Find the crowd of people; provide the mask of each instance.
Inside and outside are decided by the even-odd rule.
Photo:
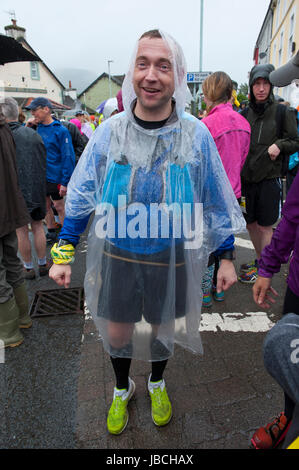
[[[265,340],[265,366],[285,391],[285,410],[273,421],[257,430],[252,439],[254,448],[275,448],[284,439],[289,447],[298,438],[299,398],[299,381],[287,351],[298,330],[299,324],[298,246],[299,196],[298,156],[299,144],[297,109],[277,102],[273,94],[273,87],[281,75],[271,64],[255,65],[250,72],[248,105],[240,106],[231,78],[223,71],[215,72],[206,79],[202,87],[206,109],[197,118],[186,112],[187,70],[183,51],[175,39],[161,30],[150,30],[139,38],[133,58],[119,94],[105,101],[100,121],[79,110],[70,121],[61,121],[54,115],[51,103],[45,98],[35,98],[28,107],[34,118],[26,123],[13,99],[7,98],[0,105],[1,166],[4,179],[2,187],[4,204],[0,212],[1,227],[0,262],[0,337],[5,347],[20,345],[23,340],[21,329],[31,326],[25,280],[35,278],[28,227],[32,230],[40,276],[48,274],[59,286],[69,288],[76,247],[92,216],[89,230],[87,264],[84,287],[87,306],[99,331],[115,374],[115,385],[112,402],[107,418],[107,430],[115,436],[123,432],[129,419],[128,407],[136,387],[130,373],[131,361],[136,358],[151,364],[148,385],[153,421],[156,426],[165,426],[172,418],[172,408],[163,375],[176,343],[196,353],[203,353],[199,330],[201,309],[223,300],[226,291],[238,281],[253,285],[254,299],[259,306],[269,309],[272,299],[271,277],[291,258],[289,279],[282,320],[270,331]],[[235,268],[235,235],[247,230],[254,247],[256,259],[241,266],[238,277]],[[299,51],[282,75],[288,74],[287,84],[299,77]],[[282,178],[290,172],[288,192],[281,219]],[[52,265],[46,257],[46,241],[51,242]],[[241,210],[241,199],[245,198],[245,212]]]

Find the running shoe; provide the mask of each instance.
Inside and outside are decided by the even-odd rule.
[[[114,390],[113,401],[108,414],[107,421],[107,426],[109,433],[117,435],[123,432],[128,422],[129,414],[127,408],[128,402],[132,397],[135,391],[135,383],[129,377],[129,390],[125,389],[117,389],[115,386]]]
[[[240,271],[241,273],[250,271],[255,268],[256,269],[258,269],[258,260],[256,259],[248,263],[242,264],[240,267]]]
[[[272,449],[277,448],[284,439],[290,426],[291,422],[285,415],[282,411],[278,417],[277,417],[271,422],[265,426],[258,429],[254,434],[251,440],[252,447],[256,449]]]
[[[208,308],[212,306],[212,298],[210,293],[206,293],[208,294],[203,294],[203,307],[204,307]]]
[[[257,269],[255,268],[254,268],[250,271],[241,273],[238,279],[239,279],[240,282],[247,284],[254,284],[257,279],[258,275]]]
[[[39,265],[39,274],[40,276],[44,276],[48,274],[50,267],[51,269],[52,264],[53,264],[51,260],[47,260],[47,261],[45,265]]]
[[[164,379],[157,382],[151,382],[149,377],[148,385],[148,389],[150,394],[151,400],[151,404],[152,418],[155,425],[159,426],[163,426],[167,424],[170,420],[172,416],[172,409],[170,401],[167,393]]]
[[[222,291],[218,293],[216,288],[217,287],[213,286],[212,291],[214,300],[218,302],[220,302],[224,301],[224,292]]]

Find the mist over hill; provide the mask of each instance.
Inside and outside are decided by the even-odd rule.
[[[71,68],[66,68],[64,69],[57,69],[53,71],[56,76],[63,84],[67,89],[69,86],[69,81],[71,81],[72,88],[76,88],[78,95],[93,82],[100,74],[90,70]]]

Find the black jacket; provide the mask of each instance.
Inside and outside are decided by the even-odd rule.
[[[251,134],[250,149],[241,173],[242,179],[248,182],[257,183],[265,179],[270,179],[282,176],[282,171],[284,158],[294,153],[299,150],[299,139],[295,114],[288,108],[286,108],[280,131],[277,127],[277,107],[283,105],[275,102],[273,94],[272,86],[267,102],[263,103],[256,103],[252,88],[255,81],[258,77],[268,79],[270,72],[275,68],[269,64],[255,66],[252,69],[249,82],[250,88],[250,102],[248,111],[243,110],[241,113],[248,121],[251,127]],[[268,153],[268,147],[275,143],[281,151],[281,152],[275,161],[272,161]]]
[[[0,202],[0,238],[27,224],[30,222],[30,217],[21,191],[18,182],[16,163],[16,155],[14,139],[8,126],[5,122],[4,116],[0,114]]]
[[[81,135],[79,130],[76,125],[68,121],[61,121],[61,125],[62,123],[69,131],[71,135],[73,145],[75,153],[76,159],[77,163],[79,159],[84,150],[86,143]]]
[[[17,122],[10,122],[9,126],[13,136],[16,147],[16,160],[20,187],[28,209],[30,213],[35,209],[40,207],[44,212],[46,209],[46,150],[42,139],[36,131]]]

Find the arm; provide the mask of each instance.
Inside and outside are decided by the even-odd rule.
[[[231,286],[237,282],[237,277],[233,262],[233,259],[235,259],[235,254],[234,241],[235,239],[233,235],[229,236],[214,254],[220,258],[220,266],[217,275],[217,292],[225,291],[229,289]]]
[[[51,251],[53,262],[53,264],[49,272],[49,277],[53,279],[58,285],[68,288],[71,280],[71,264],[74,260],[75,248],[79,241],[80,234],[84,232],[88,223],[89,215],[83,219],[77,219],[66,218],[62,229],[60,233],[60,238],[58,244],[55,244]]]
[[[253,287],[253,298],[256,303],[263,308],[270,308],[270,303],[274,303],[275,301],[270,294],[277,296],[278,294],[271,285],[271,281],[274,274],[280,271],[281,264],[286,264],[288,261],[294,246],[296,236],[297,224],[290,221],[284,216],[280,223],[277,227],[272,237],[271,243],[263,250],[259,264],[258,278]]]
[[[280,153],[282,153],[286,155],[290,155],[294,153],[299,150],[299,137],[297,128],[297,124],[295,112],[292,110],[287,108],[285,114],[283,126],[283,134],[282,138],[276,140],[274,144],[269,147],[268,151],[271,159],[274,160],[277,158]]]

